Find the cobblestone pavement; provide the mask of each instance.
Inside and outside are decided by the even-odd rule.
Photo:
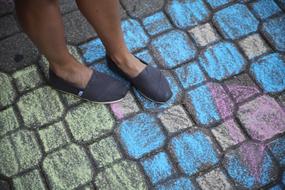
[[[13,4],[4,4],[1,0],[0,11],[0,155],[0,189],[57,189],[142,190],[146,189],[169,190],[197,190],[262,189],[279,190],[284,189],[285,181],[285,17],[285,0],[279,0],[168,0],[121,0],[122,26],[128,46],[135,55],[155,66],[164,70],[174,95],[166,104],[158,105],[147,100],[135,91],[131,91],[122,102],[106,106],[88,103],[53,90],[46,84],[47,61],[36,49],[16,23]],[[80,14],[73,0],[61,0],[61,6],[70,52],[79,60],[98,70],[122,79],[107,69],[104,58],[105,51],[95,32]]]

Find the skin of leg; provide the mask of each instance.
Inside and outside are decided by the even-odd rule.
[[[118,66],[121,69],[130,76],[134,77],[140,73],[146,66],[142,63],[134,56],[130,53],[125,43],[121,26],[120,9],[118,0],[76,0],[78,7],[81,12],[96,31],[99,37],[104,45],[106,49],[107,53],[111,58]]]
[[[57,75],[79,87],[84,88],[89,80],[91,76],[92,72],[89,68],[77,62],[73,56],[69,54],[64,36],[64,28],[57,0],[16,0],[15,5],[17,16],[20,24],[25,32],[33,42],[38,48],[41,53],[45,55],[49,62],[51,68]]]

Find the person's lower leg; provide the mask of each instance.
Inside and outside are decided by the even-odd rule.
[[[98,0],[94,1],[90,0],[76,0],[77,4],[79,8],[82,13],[94,28],[102,41],[106,49],[107,53],[116,64],[125,72],[129,75],[133,77],[140,73],[146,66],[143,64],[130,53],[124,41],[123,33],[121,27],[121,22],[119,6],[119,0]]]
[[[20,24],[25,32],[30,38],[33,42],[38,48],[41,53],[45,55],[48,60],[50,64],[51,69],[59,76],[68,81],[80,87],[85,87],[91,75],[92,71],[83,65],[79,64],[68,52],[64,36],[64,30],[59,9],[57,0],[16,0],[16,11]]]

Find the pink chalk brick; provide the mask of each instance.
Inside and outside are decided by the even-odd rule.
[[[278,103],[272,97],[265,95],[257,98],[239,107],[238,116],[240,120],[246,129],[250,136],[254,139],[262,141],[272,138],[272,137],[285,131],[285,113]]]

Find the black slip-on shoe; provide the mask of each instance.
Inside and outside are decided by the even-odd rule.
[[[49,84],[55,89],[67,93],[71,94],[86,100],[91,101],[96,103],[107,104],[118,102],[124,98],[127,93],[129,89],[128,85],[112,77],[100,72],[93,70],[92,75],[85,88],[83,89],[76,87],[71,83],[66,81],[58,76],[51,70],[49,70]]]
[[[124,73],[111,59],[107,54],[106,57],[107,63],[110,69],[118,73],[126,79],[130,81],[133,86],[146,98],[157,103],[163,103],[169,100],[172,96],[172,92],[170,88],[169,84],[162,72],[160,70],[149,65],[145,62],[137,57],[142,63],[146,65],[145,69],[135,77],[131,77]]]

